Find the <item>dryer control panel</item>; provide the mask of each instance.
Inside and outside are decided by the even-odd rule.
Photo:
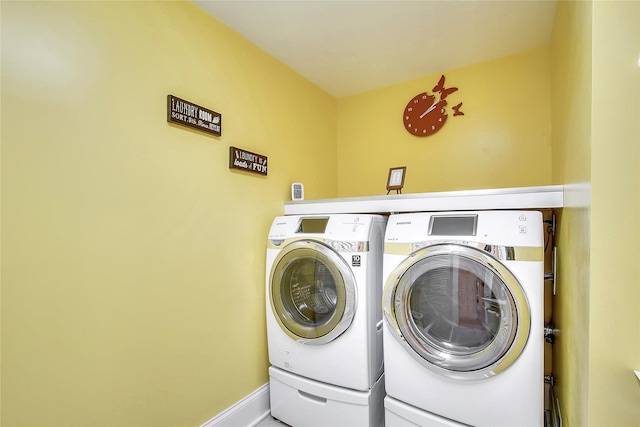
[[[538,211],[476,211],[472,212],[428,212],[390,215],[385,235],[385,243],[400,243],[450,241],[467,241],[516,246],[530,246],[535,247],[543,245],[543,224],[542,213]]]

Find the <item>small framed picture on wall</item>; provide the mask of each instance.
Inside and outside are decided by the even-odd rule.
[[[401,167],[396,167],[390,168],[387,183],[386,190],[387,188],[387,195],[391,191],[395,190],[397,194],[400,194],[403,187],[406,173],[406,165]]]

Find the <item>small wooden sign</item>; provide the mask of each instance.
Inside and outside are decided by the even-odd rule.
[[[229,153],[229,168],[238,169],[266,176],[267,174],[267,163],[268,159],[266,156],[254,153],[238,148],[231,146]]]
[[[167,121],[173,123],[189,127],[198,130],[209,133],[217,137],[221,137],[221,114],[171,95],[167,95]]]

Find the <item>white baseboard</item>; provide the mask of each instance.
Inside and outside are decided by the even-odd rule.
[[[247,396],[202,425],[201,427],[252,427],[269,415],[270,411],[269,383],[266,383]]]

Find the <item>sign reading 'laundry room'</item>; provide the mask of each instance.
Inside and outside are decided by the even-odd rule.
[[[267,162],[268,158],[265,156],[234,147],[230,147],[229,156],[229,168],[240,169],[246,171],[267,176]]]
[[[167,100],[167,121],[209,133],[215,136],[221,136],[221,114],[176,97],[172,95],[168,95]]]

